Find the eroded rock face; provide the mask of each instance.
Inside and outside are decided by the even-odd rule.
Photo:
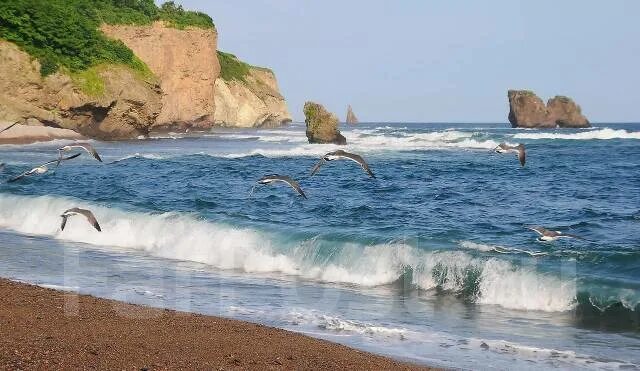
[[[560,127],[579,128],[590,127],[590,124],[587,118],[582,114],[581,107],[574,102],[571,98],[563,96],[557,96],[550,99],[547,104],[548,114],[548,120],[554,122]]]
[[[530,91],[522,90],[509,90],[508,95],[510,110],[508,118],[513,127],[536,128],[575,127],[590,127],[589,122],[581,112],[581,109],[574,101],[567,97],[557,96],[549,100],[546,105],[537,95]]]
[[[339,121],[336,115],[327,111],[322,105],[312,102],[305,102],[304,109],[306,128],[306,133],[309,143],[331,143],[343,145],[346,144],[346,138],[342,135],[338,129],[338,123]]]
[[[217,42],[217,32],[213,29],[190,28],[183,30],[167,27],[160,21],[148,26],[106,25],[101,26],[102,31],[110,37],[121,40],[144,62],[148,65],[152,72],[158,77],[163,94],[161,111],[153,130],[209,129],[213,126],[216,107],[214,98],[216,80],[220,72],[220,65],[216,54]]]
[[[288,110],[284,97],[280,94],[275,76],[270,70],[258,68],[250,68],[246,81],[226,81],[220,77],[215,81],[215,98],[216,102],[215,123],[221,126],[244,127],[274,127],[291,122],[292,118]]]
[[[104,84],[103,92],[94,97],[85,94],[68,75],[57,73],[42,79],[38,62],[22,51],[14,44],[0,40],[0,120],[13,121],[73,130],[87,136],[102,139],[127,139],[147,134],[160,112],[161,104],[161,90],[155,81],[143,81],[133,71],[121,66],[105,66],[94,69]]]

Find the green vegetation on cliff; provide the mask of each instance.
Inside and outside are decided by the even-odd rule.
[[[72,72],[85,71],[91,67],[106,63],[124,64],[147,75],[149,70],[124,43],[107,38],[99,29],[100,24],[148,24],[157,20],[162,20],[172,27],[183,28],[190,26],[205,28],[214,28],[213,22],[208,15],[197,12],[186,11],[180,6],[171,1],[158,8],[152,0],[2,0],[0,4],[0,38],[14,43],[39,60],[41,65],[41,74],[45,76],[54,73],[62,66]]]
[[[272,70],[268,68],[251,65],[238,59],[234,54],[218,51],[216,51],[221,68],[220,76],[226,81],[230,81],[234,80],[246,82],[246,78],[250,73],[250,69],[254,69],[274,74]]]
[[[246,77],[249,73],[251,66],[248,64],[239,60],[234,54],[226,53],[221,51],[217,51],[218,59],[221,67],[221,71],[220,75],[224,80],[228,81],[235,80],[242,81],[246,81]]]

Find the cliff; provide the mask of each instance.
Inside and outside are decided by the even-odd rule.
[[[14,44],[0,40],[0,120],[11,122],[17,121],[34,125],[40,124],[56,128],[71,129],[86,136],[104,139],[124,139],[146,134],[155,121],[161,109],[161,89],[152,77],[141,76],[139,72],[124,66],[112,65],[100,65],[78,74],[67,74],[58,72],[42,78],[40,71],[41,67],[40,63]]]
[[[546,105],[537,95],[530,91],[524,90],[508,90],[508,96],[510,109],[508,118],[513,127],[538,128],[570,127],[572,128],[591,127],[586,117],[582,114],[580,106],[575,103],[570,97],[559,96],[549,99]]]
[[[205,14],[187,11],[171,1],[158,8],[152,0],[123,3],[115,0],[68,2],[61,0],[34,3],[24,0],[0,3],[0,121],[71,129],[85,136],[103,139],[125,139],[147,134],[151,131],[183,131],[189,129],[206,130],[215,125],[234,126],[275,126],[291,121],[284,99],[280,93],[273,72],[235,60],[222,66],[217,51],[217,32],[211,18]],[[240,74],[233,68],[243,66]]]
[[[246,127],[269,127],[278,126],[291,122],[292,118],[287,108],[284,97],[280,94],[275,75],[271,70],[263,68],[252,66],[238,60],[235,56],[225,53],[218,53],[219,58],[225,58],[227,62],[222,65],[236,72],[223,74],[215,80],[215,99],[217,107],[214,118],[217,125],[223,126]]]
[[[342,135],[338,129],[338,119],[336,115],[328,111],[320,104],[312,102],[305,102],[304,109],[306,128],[306,134],[309,143],[330,143],[343,145],[346,144],[346,138]]]
[[[161,20],[147,26],[111,25],[102,25],[101,30],[108,36],[122,41],[128,47],[147,65],[159,80],[162,91],[162,107],[152,129],[164,129],[177,130],[191,128],[207,129],[213,125],[216,108],[214,97],[215,80],[220,73],[220,65],[216,56],[217,40],[217,33],[215,29],[205,29],[192,27],[185,29],[168,28]]]

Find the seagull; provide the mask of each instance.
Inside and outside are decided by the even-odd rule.
[[[87,220],[97,231],[101,232],[101,228],[94,215],[90,210],[83,209],[75,207],[62,212],[64,213],[61,216],[62,220],[61,225],[61,230],[64,231],[68,218],[75,215],[83,215]]]
[[[287,183],[290,186],[301,196],[307,199],[307,197],[297,182],[288,176],[273,175],[267,175],[258,180],[258,184],[270,184],[278,181]],[[252,191],[253,193],[253,188]]]
[[[370,169],[368,165],[361,156],[347,152],[343,150],[339,150],[325,154],[315,166],[312,170],[311,176],[315,175],[320,169],[320,168],[325,162],[330,161],[342,159],[347,159],[355,162],[359,164],[366,173],[372,178],[376,178],[372,171]]]
[[[497,147],[493,148],[496,153],[504,153],[513,152],[517,153],[517,156],[520,162],[521,166],[524,166],[526,161],[526,156],[525,147],[523,144],[519,144],[516,146],[510,146],[505,143],[500,143]]]
[[[1,133],[9,129],[18,124],[18,122],[16,122],[12,124],[5,128],[0,130],[0,134]]]
[[[95,151],[94,147],[87,143],[74,143],[76,144],[67,145],[60,148],[58,150],[60,154],[60,157],[62,157],[62,153],[66,151],[69,151],[75,148],[79,148],[82,149],[91,155],[97,160],[101,162],[103,162],[96,150]]]
[[[7,181],[10,183],[14,182],[28,176],[35,174],[41,174],[46,173],[49,169],[49,165],[54,164],[54,163],[58,164],[62,161],[65,161],[73,159],[81,155],[80,153],[64,158],[62,158],[46,162],[45,164],[41,165],[23,173]]]
[[[548,242],[557,240],[559,238],[574,238],[584,240],[584,238],[575,235],[569,234],[564,233],[559,231],[552,231],[540,226],[535,226],[531,227],[526,227],[529,229],[539,234],[541,236],[537,239],[540,241],[546,241]]]

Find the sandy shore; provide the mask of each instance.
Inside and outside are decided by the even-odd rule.
[[[68,129],[64,129],[41,126],[34,126],[18,124],[5,131],[0,134],[0,145],[5,144],[27,144],[36,142],[47,141],[58,139],[70,139],[74,140],[79,139],[84,139],[84,137],[76,132]],[[8,122],[0,122],[0,131],[13,123]]]
[[[240,321],[133,305],[82,295],[78,295],[0,279],[0,369],[123,369],[131,370],[154,369],[363,369],[373,370],[396,369],[412,370],[421,368],[325,341],[286,331]]]

